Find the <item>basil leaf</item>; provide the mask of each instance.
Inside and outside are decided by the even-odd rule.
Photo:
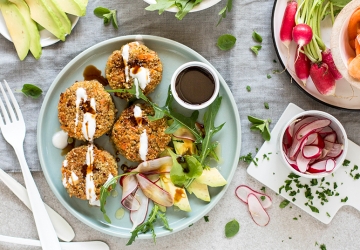
[[[248,119],[251,123],[256,124],[260,124],[264,123],[264,120],[251,116],[248,116]]]
[[[252,36],[255,41],[261,43],[263,40],[261,36],[255,31],[253,31]]]
[[[227,18],[226,17],[227,12],[230,12],[232,8],[232,0],[228,0],[226,5],[218,14],[220,17],[218,22],[216,26],[218,26],[221,22],[223,18]]]
[[[226,51],[226,50],[230,50],[234,46],[236,42],[236,38],[233,35],[229,34],[225,34],[223,35],[222,35],[218,38],[217,45],[220,49]]]
[[[117,14],[116,10],[112,10],[114,11],[111,11],[112,15],[112,23],[114,28],[118,29],[117,15],[116,12]]]
[[[307,205],[310,207],[311,211],[315,213],[319,213],[318,207],[317,209],[316,207],[309,204]]]
[[[236,235],[238,232],[240,228],[240,226],[238,222],[235,219],[229,222],[225,225],[225,236],[228,238],[230,238]]]
[[[27,96],[36,99],[40,97],[42,93],[43,92],[41,88],[37,87],[36,85],[30,84],[24,84],[21,90],[22,93]]]
[[[106,14],[110,13],[110,10],[108,8],[102,7],[98,7],[94,9],[94,13],[96,16],[101,18]]]

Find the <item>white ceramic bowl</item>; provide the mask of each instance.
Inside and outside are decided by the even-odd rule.
[[[305,111],[298,114],[291,118],[285,125],[280,132],[278,144],[280,154],[280,158],[281,158],[285,166],[289,169],[294,173],[300,176],[308,178],[321,178],[333,173],[342,165],[345,159],[347,153],[348,145],[348,140],[346,132],[344,128],[340,122],[333,116],[327,113],[321,111],[313,110]],[[288,126],[295,121],[306,116],[311,116],[328,119],[332,122],[328,125],[335,131],[337,135],[337,142],[343,144],[343,150],[341,154],[335,159],[336,163],[335,168],[331,171],[327,172],[313,173],[306,172],[304,173],[300,172],[292,167],[285,158],[283,149],[282,147],[284,134]]]
[[[194,110],[199,110],[205,108],[211,104],[216,98],[217,97],[219,92],[220,84],[217,72],[215,68],[209,64],[197,61],[192,61],[181,65],[181,66],[177,68],[175,72],[173,74],[171,80],[171,90],[175,100],[178,103],[182,106],[187,109]],[[177,78],[181,72],[191,67],[199,67],[203,69],[212,75],[214,81],[215,87],[214,91],[211,97],[206,101],[200,104],[193,104],[186,102],[180,98],[177,92],[175,87]]]
[[[331,44],[330,46],[334,61],[336,66],[344,78],[351,84],[355,87],[360,89],[360,82],[349,75],[348,70],[348,63],[349,59],[355,57],[355,52],[350,46],[348,40],[348,34],[347,29],[349,22],[351,16],[354,11],[360,7],[360,0],[353,0],[345,6],[337,16],[334,23],[332,30],[331,37]]]

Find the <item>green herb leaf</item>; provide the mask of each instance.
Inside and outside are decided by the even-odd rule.
[[[343,199],[341,199],[341,202],[345,202],[343,203],[347,202],[348,198],[347,196]]]
[[[316,207],[309,204],[307,205],[310,207],[311,211],[315,213],[319,213],[318,207],[317,209]]]
[[[251,91],[251,87],[248,85],[247,87],[246,85],[246,89],[249,93]]]
[[[267,109],[269,109],[269,104],[266,102],[264,102],[264,107]]]
[[[167,9],[175,5],[176,0],[169,1],[171,0],[157,0],[156,3],[157,4],[152,4],[145,8],[145,10],[152,11],[159,10],[159,15],[161,14]]]
[[[103,7],[98,7],[94,9],[94,13],[97,17],[102,18],[103,18],[104,25],[108,25],[110,22],[112,23],[114,28],[118,29],[117,16],[117,11],[115,10],[111,10],[107,8]]]
[[[219,37],[217,41],[217,45],[221,50],[225,51],[230,50],[233,46],[234,48],[235,42],[236,44],[236,39],[233,35],[229,34],[224,34]]]
[[[227,12],[230,12],[232,8],[232,0],[228,0],[226,6],[222,9],[221,10],[218,14],[220,17],[218,22],[216,26],[218,26],[221,22],[223,18],[227,18],[226,17]]]
[[[345,166],[349,166],[350,162],[349,160],[345,159],[342,165]]]
[[[261,200],[264,201],[266,197],[264,196],[260,196]]]
[[[270,119],[265,119],[265,120],[251,116],[248,116],[248,120],[253,124],[250,129],[254,130],[258,130],[261,132],[262,136],[265,141],[269,141],[271,138],[270,132],[269,125],[271,121]]]
[[[252,162],[256,165],[254,166],[257,166],[257,164],[256,160],[252,157],[252,153],[247,153],[249,154],[240,157],[239,160],[245,162],[249,164]]]
[[[230,238],[236,235],[238,232],[240,228],[240,226],[238,222],[235,219],[229,222],[225,225],[225,236],[228,238]]]
[[[262,35],[260,35],[254,30],[252,34],[253,39],[257,42],[261,43],[263,40],[261,36]]]
[[[256,55],[258,55],[259,50],[261,50],[262,46],[260,45],[257,45],[253,46],[250,48],[255,54]]]
[[[279,206],[280,208],[284,208],[291,202],[289,201],[285,199],[285,200],[282,201]]]
[[[27,96],[36,99],[40,97],[42,93],[43,92],[41,88],[37,87],[36,85],[30,84],[24,84],[21,90],[22,93]]]
[[[209,216],[204,216],[204,218],[205,222],[209,222]]]
[[[321,244],[320,247],[321,250],[326,250],[326,245],[325,244]]]
[[[269,74],[267,74],[267,79],[271,79],[273,77]]]

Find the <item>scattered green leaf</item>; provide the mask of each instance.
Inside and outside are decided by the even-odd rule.
[[[261,50],[262,46],[260,45],[256,45],[249,48],[256,54],[254,55],[258,55],[259,50]]]
[[[232,0],[228,0],[226,6],[222,9],[221,10],[218,14],[220,17],[218,22],[217,25],[218,26],[221,22],[223,18],[227,18],[226,17],[227,12],[230,12],[232,8]]]
[[[239,160],[245,162],[249,164],[252,162],[256,165],[254,166],[258,166],[257,163],[257,162],[255,158],[253,158],[252,153],[248,153],[247,155],[241,156],[240,156]]]
[[[321,244],[320,247],[321,250],[326,250],[326,245],[325,244]]]
[[[230,50],[235,45],[236,41],[236,37],[230,34],[224,34],[219,37],[217,41],[217,45],[219,48],[220,49],[224,51]]]
[[[250,128],[252,130],[258,130],[260,131],[262,136],[265,141],[269,141],[271,138],[270,132],[269,125],[271,122],[271,120],[269,119],[262,119],[251,116],[248,116],[248,120],[253,124]]]
[[[285,199],[285,200],[282,201],[279,206],[281,208],[285,208],[287,206],[289,206],[287,205],[291,202],[289,201]]]
[[[265,109],[269,109],[269,104],[266,102],[264,102],[264,105]]]
[[[350,162],[349,160],[345,159],[342,165],[345,166],[349,166]]]
[[[345,203],[345,201],[346,203],[348,199],[347,195],[345,198],[341,199],[341,202]]]
[[[30,84],[24,84],[21,90],[22,93],[27,96],[32,98],[36,99],[40,97],[42,93],[43,92],[41,88],[37,87],[36,85]]]
[[[253,39],[257,42],[261,43],[263,40],[261,35],[260,35],[254,30],[252,34]]]
[[[267,74],[267,79],[271,79],[273,77],[269,74]]]
[[[209,222],[209,216],[204,216],[204,218],[205,222]]]
[[[225,236],[228,238],[230,238],[236,235],[238,232],[240,228],[239,222],[234,219],[235,220],[233,220],[229,222],[225,225]]]
[[[246,86],[246,90],[249,92],[251,92],[251,88],[248,84],[248,86]]]
[[[117,11],[115,10],[111,10],[107,8],[103,7],[98,7],[94,9],[94,13],[97,17],[102,18],[103,18],[104,21],[104,25],[108,25],[108,24],[112,23],[113,27],[117,29],[118,29],[117,16]]]

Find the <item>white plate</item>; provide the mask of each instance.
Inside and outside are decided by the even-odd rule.
[[[288,72],[295,81],[292,81],[308,94],[319,101],[330,106],[354,110],[360,110],[360,89],[355,89],[344,79],[338,80],[336,83],[336,97],[332,96],[324,96],[319,93],[312,82],[311,78],[309,78],[305,87],[296,75],[294,69],[293,64],[295,56],[296,45],[293,41],[290,46],[290,58],[287,59],[288,52],[286,47],[281,43],[279,35],[284,11],[288,1],[278,0],[274,4],[272,18],[272,32],[275,48],[279,58],[284,67],[287,66]],[[322,38],[327,47],[330,48],[331,27],[332,27],[330,20],[326,18],[321,24],[321,32]],[[353,96],[356,97],[349,98]]]
[[[48,31],[44,29],[45,30],[40,31],[40,42],[42,47],[45,47],[53,44],[59,41],[59,39],[57,38],[52,34]],[[12,41],[12,40],[8,31],[5,21],[1,12],[0,13],[0,34],[10,41]],[[79,17],[72,15],[68,14],[68,16],[72,24],[72,30],[77,23],[79,19]]]
[[[221,1],[222,0],[203,0],[202,2],[193,8],[190,12],[194,12],[203,10],[213,6],[214,5]],[[178,8],[176,7],[172,7],[168,9],[167,10],[167,11],[172,12],[177,12],[178,10]],[[156,0],[144,0],[146,3],[151,4],[156,4]]]

